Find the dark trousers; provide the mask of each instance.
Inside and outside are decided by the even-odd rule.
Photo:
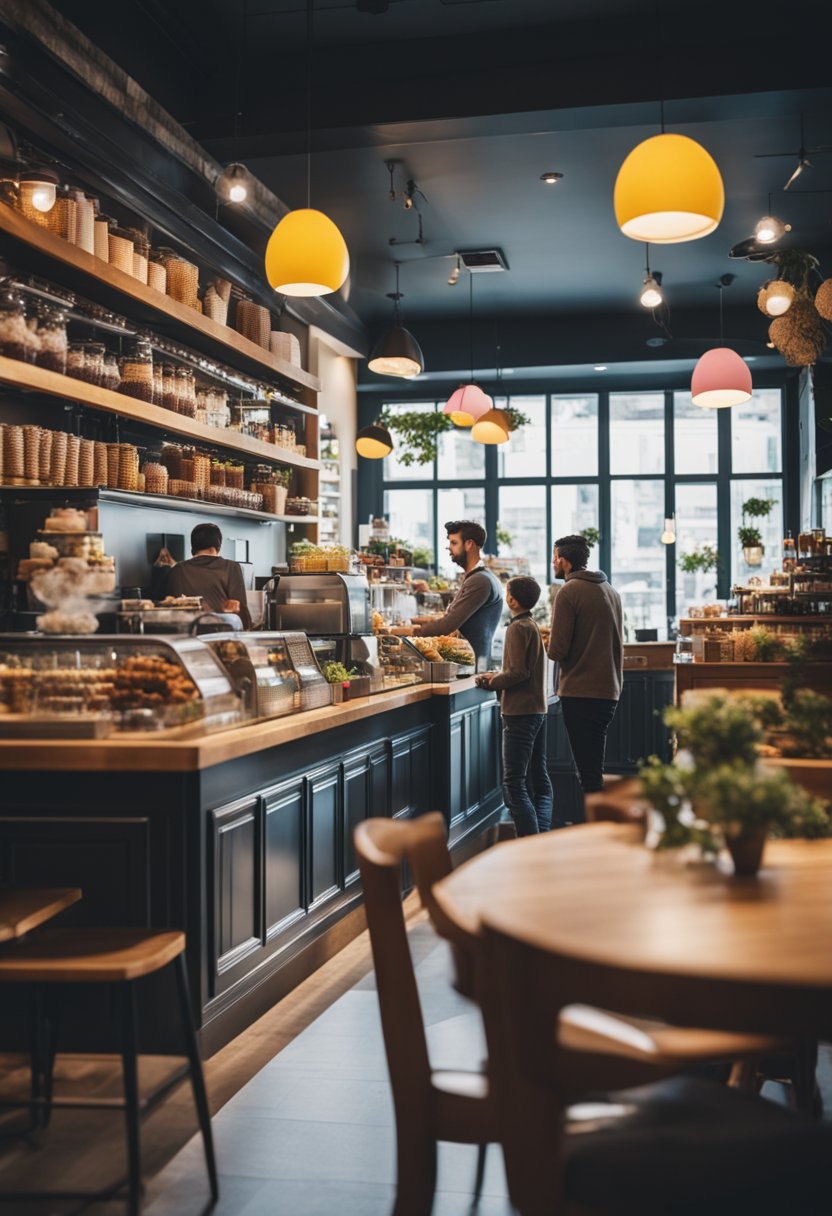
[[[547,768],[546,739],[546,714],[526,715],[507,715],[502,718],[503,797],[516,826],[518,836],[548,831],[552,825],[553,791]]]
[[[584,794],[602,790],[604,761],[607,732],[616,712],[618,702],[614,700],[566,696],[560,699],[563,718],[573,757]]]

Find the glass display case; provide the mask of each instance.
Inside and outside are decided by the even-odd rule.
[[[223,665],[242,701],[248,718],[267,718],[281,716],[331,704],[331,691],[320,670],[308,638],[301,632],[249,632],[206,635],[201,639]]]
[[[223,668],[210,649],[197,638],[151,638],[114,636],[32,636],[9,634],[0,636],[0,733],[7,736],[103,737],[114,731],[172,730],[197,724],[201,732],[237,725],[242,719],[241,702]]]

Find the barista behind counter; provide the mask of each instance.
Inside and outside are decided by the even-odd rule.
[[[174,566],[169,575],[167,583],[168,594],[172,596],[201,596],[205,608],[215,612],[231,612],[239,615],[244,629],[251,629],[251,619],[248,609],[243,574],[239,563],[221,557],[222,533],[216,524],[204,523],[196,526],[191,532],[191,558]]]
[[[474,521],[450,521],[445,524],[450,558],[465,571],[460,589],[443,616],[415,629],[415,636],[433,636],[452,633],[457,629],[471,645],[476,657],[478,670],[485,670],[490,664],[493,637],[502,614],[503,598],[501,585],[495,576],[485,567],[480,555],[487,538],[485,527]]]

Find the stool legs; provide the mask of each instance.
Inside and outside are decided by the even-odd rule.
[[[141,1199],[140,1120],[137,1062],[135,983],[125,983],[120,986],[122,1014],[122,1053],[129,1174],[128,1209],[129,1216],[139,1216]]]
[[[180,954],[174,963],[186,1051],[190,1065],[190,1076],[193,1094],[201,1132],[212,1198],[217,1201],[219,1192],[209,1107],[189,996],[188,981],[184,954]]]

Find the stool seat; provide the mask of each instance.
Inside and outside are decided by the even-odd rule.
[[[177,958],[185,949],[185,934],[180,931],[155,932],[144,929],[121,928],[44,929],[34,937],[0,950],[0,982],[51,983],[119,983],[132,981],[156,972]]]
[[[0,887],[0,943],[21,937],[81,899],[81,891],[77,888],[34,888]]]

